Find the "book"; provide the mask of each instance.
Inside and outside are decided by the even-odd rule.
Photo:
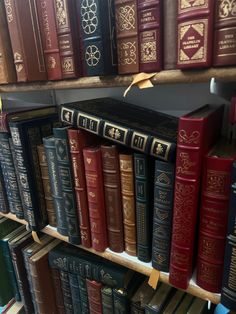
[[[177,150],[176,163],[175,186],[173,214],[172,235],[170,265],[170,275],[169,282],[177,288],[186,289],[192,274],[194,245],[197,217],[202,163],[203,157],[207,152],[216,142],[220,133],[224,106],[205,105],[179,118],[179,126]]]
[[[157,289],[154,295],[150,301],[146,306],[145,304],[145,314],[151,314],[162,313],[165,307],[169,300],[169,298],[173,292],[174,291],[172,287],[166,284],[162,283],[161,283],[159,287]]]
[[[162,113],[149,109],[145,109],[139,106],[123,102],[110,98],[99,98],[89,100],[63,104],[60,110],[61,121],[67,124],[84,129],[94,134],[99,135],[116,143],[125,145],[139,151],[147,153],[162,160],[168,161],[175,160],[177,136],[178,130],[178,118],[173,116]],[[116,110],[120,108],[123,110]]]
[[[4,177],[2,172],[2,168],[0,166],[0,212],[5,213],[9,213],[10,210],[7,197],[7,194],[4,182]]]
[[[82,314],[81,309],[81,300],[79,286],[79,279],[77,275],[78,274],[74,274],[68,273],[69,279],[70,288],[71,294],[72,304],[74,311],[79,314]]]
[[[88,295],[87,292],[86,279],[79,275],[78,274],[79,289],[81,300],[81,308],[82,314],[90,314],[89,309]]]
[[[176,312],[175,310],[175,314],[179,314],[186,313],[188,310],[190,306],[194,299],[194,297],[193,296],[189,294],[185,294],[185,295],[179,306],[178,305]]]
[[[229,2],[221,0],[216,0],[216,6],[214,28],[214,41],[213,66],[232,66],[236,64],[236,43],[235,45],[236,37],[236,31],[235,33],[236,26],[236,22],[235,7],[236,3],[235,0]]]
[[[146,279],[139,287],[131,299],[131,313],[133,314],[140,313],[145,313],[145,307],[151,300],[155,292],[155,290],[148,284],[148,280]]]
[[[103,313],[102,308],[102,303],[101,292],[102,284],[98,282],[87,279],[86,278],[87,289],[89,305],[90,313],[93,314],[98,314]]]
[[[69,278],[69,273],[68,273],[64,271],[60,271],[60,274],[61,286],[63,298],[65,310],[68,313],[74,313],[74,310],[72,302],[72,297],[70,285]]]
[[[177,19],[178,23],[177,44],[177,69],[202,68],[210,67],[212,64],[213,33],[213,22],[215,1],[211,0],[197,1],[192,1],[178,0],[178,15]]]
[[[101,288],[102,305],[102,310],[103,314],[112,314],[114,313],[113,308],[113,291],[111,287],[105,286]]]
[[[201,300],[203,299],[197,298],[195,297],[190,307],[189,308],[187,313],[189,314],[193,314],[197,313],[202,314],[206,313],[207,309],[207,303],[209,303],[205,300]]]
[[[163,314],[170,314],[175,313],[176,310],[178,306],[179,306],[185,295],[184,291],[178,290],[173,294],[172,298],[171,298],[163,311]]]
[[[65,312],[64,302],[63,297],[61,284],[60,273],[57,269],[53,268],[51,268],[51,272],[53,284],[53,287],[55,292],[56,306],[59,314],[64,314]]]
[[[46,80],[47,76],[44,58],[41,38],[39,28],[38,14],[36,8],[36,2],[28,0],[4,0],[11,43],[12,47],[17,78],[17,82],[34,81],[39,81]]]

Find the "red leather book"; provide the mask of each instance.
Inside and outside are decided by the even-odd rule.
[[[89,217],[89,213],[87,197],[86,183],[85,174],[83,154],[83,149],[90,144],[91,135],[81,130],[75,129],[68,129],[68,134],[70,149],[72,165],[74,181],[75,190],[79,220],[80,225],[81,239],[82,245],[86,247],[91,247],[91,239]]]
[[[213,30],[213,21],[215,0],[190,1],[192,0],[178,0],[178,30],[177,37],[178,35],[177,54],[177,68],[181,69],[192,68],[201,68],[210,67],[212,63]]]
[[[101,314],[103,313],[102,308],[102,301],[101,292],[102,284],[99,282],[94,281],[87,279],[86,280],[86,284],[87,288],[88,298],[89,304],[90,314]]]
[[[160,71],[162,68],[162,58],[163,52],[162,35],[163,11],[162,13],[163,0],[138,0],[138,17],[139,39],[139,62],[140,72],[149,72]]]
[[[62,74],[61,67],[59,49],[56,27],[56,22],[54,8],[53,0],[36,0],[37,9],[39,17],[39,23],[45,60],[48,78],[48,80],[58,80],[62,78]]]
[[[195,237],[199,197],[199,191],[201,175],[202,161],[203,157],[209,149],[216,141],[220,134],[223,111],[223,106],[216,106],[206,105],[184,116],[179,119],[179,125],[177,145],[176,167],[175,182],[174,203],[173,212],[172,235],[170,266],[170,283],[178,288],[186,289],[190,278],[192,274],[193,260],[193,253],[195,246]]]
[[[137,4],[137,0],[115,0],[116,29],[117,46],[118,60],[118,74],[139,73],[139,58],[138,35],[138,27]]]
[[[36,0],[4,0],[7,17],[9,31],[12,47],[14,57],[14,61],[17,75],[17,82],[42,80],[46,80],[47,76],[40,33],[39,28],[38,14],[36,8]]]
[[[227,1],[223,0],[216,0],[216,5],[215,28],[214,44],[213,63],[214,66],[221,66],[236,65],[236,0]]]
[[[103,252],[108,246],[107,235],[106,217],[104,196],[103,181],[102,166],[101,151],[100,147],[89,147],[83,149],[86,182],[89,211],[90,225],[91,230],[92,246],[95,250]]]
[[[205,156],[204,163],[202,183],[202,190],[200,214],[198,250],[197,271],[197,284],[204,289],[218,294],[221,290],[223,268],[224,258],[225,244],[227,232],[228,213],[232,165],[236,157],[236,147],[235,143],[227,144],[225,139],[225,143],[219,143]]]

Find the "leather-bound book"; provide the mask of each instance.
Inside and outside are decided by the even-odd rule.
[[[221,289],[223,271],[224,255],[227,231],[228,213],[230,192],[231,174],[233,161],[236,159],[236,150],[235,143],[227,143],[227,139],[223,139],[205,156],[203,170],[201,195],[200,216],[198,236],[197,281],[197,284],[204,289],[211,292],[219,293]]]
[[[53,0],[56,20],[57,35],[59,46],[60,56],[61,60],[62,76],[63,79],[70,78],[75,78],[82,74],[81,62],[81,58],[79,56],[79,49],[78,45],[79,43],[78,32],[78,28],[76,18],[76,8],[75,1],[67,0]]]
[[[89,147],[83,149],[83,153],[84,161],[87,192],[89,210],[90,226],[91,230],[92,246],[95,250],[103,252],[108,246],[107,233],[106,219],[105,204],[103,183],[102,164],[101,151],[100,147]]]
[[[78,13],[80,22],[81,44],[81,51],[83,63],[84,76],[106,75],[117,74],[117,51],[115,29],[115,15],[114,0],[96,0],[91,3],[87,1],[79,0],[78,3]]]
[[[155,292],[155,293],[150,301],[146,306],[145,304],[145,314],[159,314],[163,313],[164,308],[165,308],[169,301],[170,295],[171,297],[174,291],[172,287],[164,283],[161,283],[160,285]]]
[[[81,308],[82,314],[90,314],[89,311],[89,306],[87,290],[86,279],[79,275],[78,276],[79,287],[81,302]]]
[[[223,66],[236,65],[236,13],[235,15],[236,0],[229,1],[221,0],[216,0],[216,4],[215,29],[214,43],[213,62],[213,66]]]
[[[203,68],[210,67],[212,64],[213,31],[213,22],[215,2],[217,1],[212,0],[194,1],[190,0],[178,0],[178,9],[177,52],[177,68],[181,69],[196,68]]]
[[[109,248],[113,251],[119,253],[124,251],[124,242],[123,219],[122,209],[121,190],[120,176],[119,163],[119,158],[117,146],[113,145],[101,145],[101,146],[103,173],[106,210],[107,225],[108,235]]]
[[[145,305],[149,303],[151,300],[155,292],[155,291],[148,283],[148,279],[142,283],[136,292],[131,299],[131,314],[145,314]]]
[[[218,106],[206,105],[179,118],[179,126],[176,161],[175,186],[173,214],[171,250],[170,265],[170,276],[169,280],[171,284],[178,288],[187,289],[190,277],[191,279],[194,261],[193,256],[195,245],[195,239],[197,216],[199,200],[199,193],[202,163],[203,157],[216,142],[220,133],[224,106]]]
[[[88,298],[89,304],[90,314],[101,314],[103,313],[102,306],[102,301],[101,294],[102,284],[99,282],[94,281],[87,279],[86,279]]]
[[[55,292],[56,306],[57,306],[58,314],[64,314],[65,312],[64,302],[63,297],[61,285],[60,272],[60,271],[54,268],[51,268],[51,274],[53,283],[53,287]]]
[[[76,274],[68,273],[69,279],[70,288],[71,294],[72,304],[74,311],[75,312],[79,314],[83,314],[81,311],[81,300],[79,286],[78,275]]]
[[[137,0],[115,0],[115,6],[116,28],[117,47],[118,61],[118,74],[139,73],[139,52],[138,29]]]
[[[9,213],[10,210],[8,202],[6,189],[4,181],[4,176],[2,172],[2,168],[0,166],[0,212],[5,213],[3,214]]]
[[[114,314],[113,307],[113,291],[111,287],[105,286],[101,289],[102,303],[102,308],[103,314]]]
[[[10,35],[14,59],[15,67],[17,75],[17,80],[18,82],[47,80],[47,76],[43,52],[41,37],[39,29],[38,13],[37,13],[35,0],[4,0],[7,17],[8,27]]]
[[[4,2],[4,0],[0,0],[0,17],[1,15],[0,24],[0,74],[0,84],[5,84],[12,83],[16,82],[16,74],[13,56],[12,50],[8,28],[5,9]]]
[[[188,310],[188,314],[194,314],[196,313],[203,314],[207,312],[207,306],[208,302],[207,300],[203,300],[199,298],[195,297],[193,301]]]
[[[89,217],[89,213],[87,197],[86,184],[84,163],[83,156],[83,148],[89,145],[91,141],[91,135],[82,130],[75,129],[69,128],[68,131],[69,144],[70,148],[70,153],[72,165],[72,169],[74,182],[74,186],[76,199],[79,218],[81,238],[81,242],[83,246],[87,247],[91,247],[91,238]]]
[[[139,72],[150,72],[161,71],[163,64],[163,2],[166,1],[158,0],[137,0],[138,4],[138,11],[139,49]]]
[[[170,314],[175,313],[176,310],[180,304],[183,299],[185,295],[185,292],[180,290],[176,290],[172,297],[169,301],[163,312],[163,314]]]
[[[68,313],[74,313],[74,311],[72,301],[72,297],[70,285],[69,278],[69,273],[64,271],[60,271],[60,276],[62,292],[64,302],[65,312]]]
[[[152,267],[160,271],[168,272],[169,270],[170,253],[171,245],[172,220],[173,214],[173,202],[174,190],[175,168],[175,164],[157,160],[155,162],[154,194],[154,202],[153,225],[153,231],[152,254]]]
[[[39,18],[39,24],[41,35],[43,49],[48,79],[49,80],[58,80],[62,78],[62,74],[60,57],[56,26],[56,20],[53,0],[36,0],[37,11]]]
[[[185,294],[184,298],[183,299],[177,308],[177,311],[176,309],[175,314],[179,314],[186,313],[194,299],[194,298],[195,297],[190,294]]]
[[[134,176],[133,159],[133,154],[119,154],[120,168],[121,186],[123,217],[124,231],[125,251],[127,254],[135,256],[137,255],[137,251],[136,244],[137,246],[136,225],[136,220],[135,197]]]

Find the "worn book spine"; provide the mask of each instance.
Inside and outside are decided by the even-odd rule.
[[[64,209],[63,202],[61,182],[61,178],[59,175],[57,160],[55,144],[55,138],[53,137],[49,137],[47,138],[43,138],[43,140],[48,167],[50,184],[52,193],[52,196],[54,204],[56,216],[57,226],[57,231],[62,235],[68,235],[66,218],[66,214]]]
[[[101,289],[102,304],[102,308],[103,314],[112,314],[114,313],[113,304],[113,289],[110,287],[106,286]]]
[[[125,290],[126,289],[113,289],[114,308],[114,314],[125,313],[130,313],[130,301]]]
[[[65,312],[64,303],[61,285],[60,273],[59,270],[55,269],[56,268],[51,268],[51,274],[53,283],[53,287],[55,292],[56,305],[58,312],[58,314],[64,314]]]
[[[75,194],[76,198],[78,213],[80,226],[81,240],[82,245],[86,247],[91,247],[91,238],[89,217],[89,213],[87,196],[86,185],[85,173],[83,155],[83,148],[89,144],[90,135],[85,132],[81,130],[75,129],[68,129],[68,134],[72,167],[74,183]]]
[[[63,127],[61,128],[54,128],[53,132],[55,139],[55,144],[57,160],[58,170],[59,175],[61,179],[61,184],[63,203],[64,209],[66,213],[67,231],[68,229],[69,242],[73,244],[81,244],[81,239],[79,225],[79,220],[74,190],[74,185],[72,175],[72,168],[70,156],[69,151],[70,150],[69,146],[69,142],[67,132],[68,127]]]
[[[168,272],[169,270],[170,253],[171,245],[172,220],[173,214],[173,205],[175,165],[171,163],[164,162],[156,160],[155,163],[154,193],[154,202],[153,225],[153,232],[152,255],[152,267],[160,271]]]
[[[87,290],[86,279],[81,276],[78,275],[79,289],[81,301],[81,310],[83,314],[89,314],[89,304]]]
[[[216,1],[211,0],[195,1],[178,0],[178,13],[177,44],[177,69],[198,68],[204,68],[212,66],[213,31],[213,25],[214,9]]]
[[[138,0],[138,11],[139,49],[139,72],[150,72],[161,71],[163,64],[163,7],[163,0]]]
[[[134,179],[133,158],[133,154],[119,154],[120,169],[121,183],[122,205],[123,209],[124,236],[125,246],[125,252],[130,255],[136,256],[137,254],[136,243],[137,245],[136,234],[136,226],[135,203],[135,198]]]
[[[69,280],[71,293],[73,309],[74,309],[74,313],[83,314],[81,311],[81,299],[80,295],[79,286],[78,278],[77,274],[75,274],[69,273],[68,276],[69,276]]]
[[[228,1],[220,0],[216,0],[215,20],[214,24],[215,28],[214,41],[213,64],[215,66],[231,66],[236,65],[236,13],[235,15],[236,0]]]
[[[1,293],[0,298],[0,306],[3,307],[14,297],[11,284],[9,275],[7,271],[6,272],[6,267],[4,259],[3,254],[1,247],[0,248],[0,273],[1,277],[0,284]]]
[[[89,210],[89,214],[91,231],[92,242],[92,246],[95,250],[103,252],[108,246],[106,221],[105,204],[103,183],[102,164],[101,151],[100,147],[89,147],[83,149],[84,164],[85,168],[85,173],[87,189],[87,193]]]
[[[1,166],[0,168],[0,211],[5,214],[9,213],[10,210],[9,207],[7,196],[7,194],[4,181],[4,177]]]
[[[138,29],[137,0],[115,0],[115,6],[116,28],[117,47],[118,61],[118,70],[119,74],[138,73],[139,71],[139,52]]]
[[[90,314],[99,314],[103,313],[102,308],[102,301],[101,294],[102,284],[99,282],[94,281],[87,279],[86,278],[87,289],[89,305],[90,310]]]
[[[102,161],[103,170],[104,186],[106,215],[107,221],[108,236],[109,248],[113,251],[119,253],[124,251],[124,243],[123,220],[122,208],[121,189],[120,177],[119,162],[119,158],[117,146],[113,145],[101,145]]]
[[[60,276],[62,292],[63,296],[65,311],[66,314],[73,314],[74,312],[72,300],[72,295],[70,285],[69,277],[69,273],[68,273],[64,271],[60,271]]]
[[[51,0],[36,0],[37,9],[39,17],[39,24],[41,35],[45,61],[48,76],[48,80],[58,80],[62,78],[61,64],[60,59],[59,47],[57,35],[56,24],[56,20],[53,1]]]

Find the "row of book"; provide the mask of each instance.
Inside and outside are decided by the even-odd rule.
[[[148,279],[143,275],[139,274],[89,253],[61,242],[61,241],[46,235],[39,235],[39,243],[34,242],[31,233],[22,226],[6,218],[0,218],[0,272],[1,276],[0,287],[0,305],[3,305],[13,298],[24,303],[24,313],[28,314],[39,313],[50,314],[54,313],[99,314],[158,313],[195,314],[212,313],[213,307],[210,312],[207,308],[207,302],[175,289],[163,283],[159,283],[155,290],[148,285]]]
[[[201,1],[179,0],[93,0],[89,1],[83,0],[0,0],[0,63],[0,83],[66,79],[84,76],[104,75],[159,71],[163,69],[169,69],[204,68],[212,66],[231,66],[236,64],[236,36],[235,31],[236,19],[235,14],[236,0],[205,0]]]

